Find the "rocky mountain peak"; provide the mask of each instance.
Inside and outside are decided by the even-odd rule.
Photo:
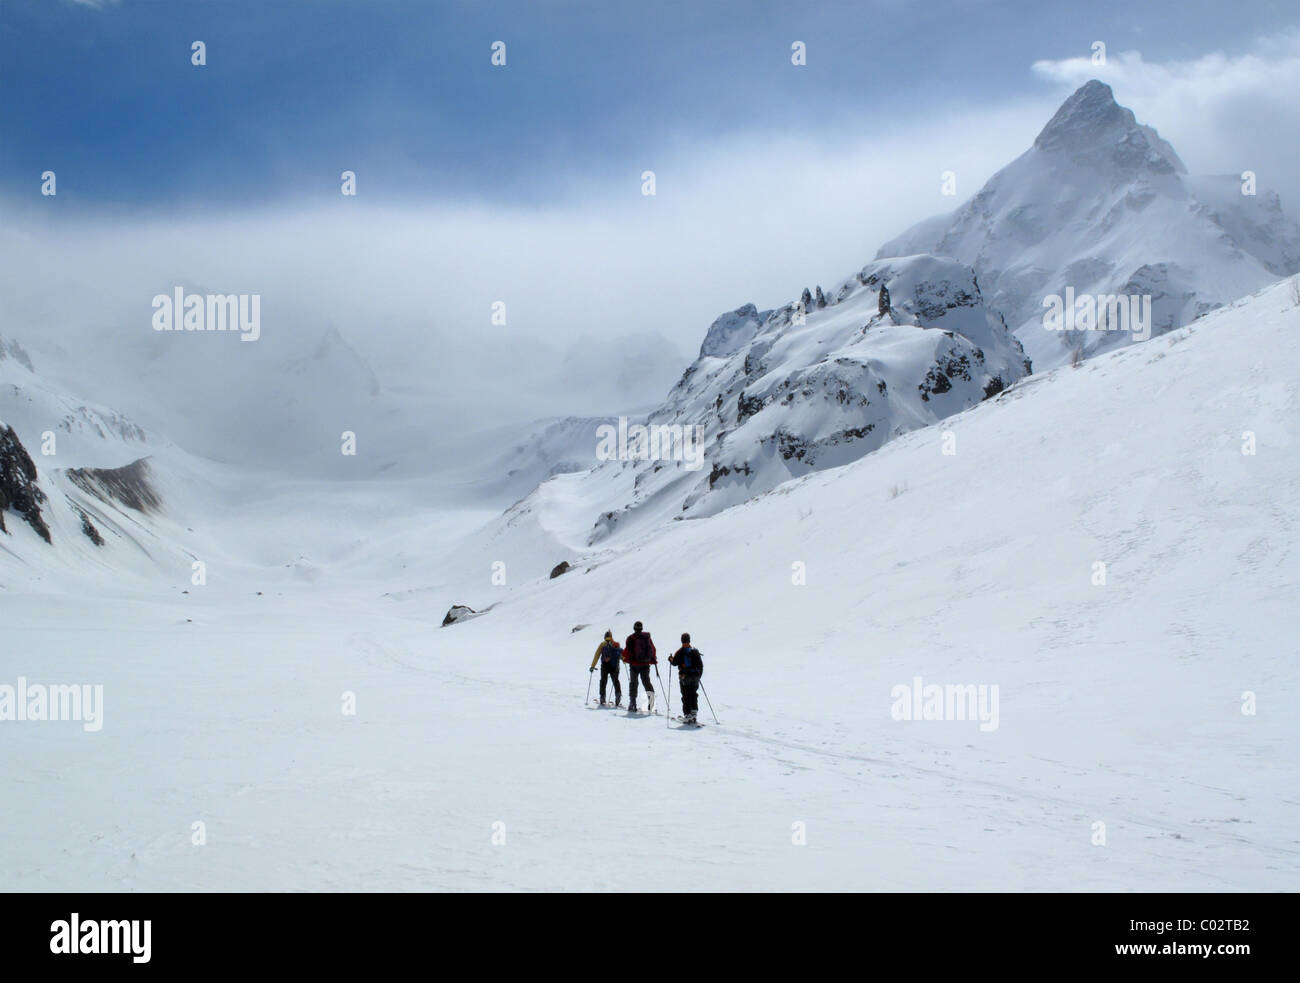
[[[1106,159],[1121,169],[1136,172],[1145,168],[1160,173],[1186,173],[1186,168],[1172,147],[1153,128],[1138,123],[1133,112],[1117,103],[1109,85],[1094,79],[1083,85],[1066,100],[1036,138],[1033,146],[1040,151],[1086,157],[1093,164]]]

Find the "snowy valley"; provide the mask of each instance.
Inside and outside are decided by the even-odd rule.
[[[1231,179],[1191,179],[1172,148],[1092,81],[1068,100],[1031,148],[953,214],[915,226],[850,275],[767,310],[748,303],[714,320],[691,364],[653,410],[617,368],[598,386],[607,414],[493,420],[431,443],[424,422],[447,412],[418,387],[389,387],[358,344],[328,326],[301,356],[288,344],[209,346],[206,375],[166,336],[84,361],[54,346],[0,339],[0,683],[102,685],[102,724],[0,720],[9,822],[0,841],[0,881],[7,890],[1296,890],[1299,867],[1295,615],[1300,383],[1285,356],[1300,324],[1300,236],[1267,194],[1244,199]],[[686,630],[707,659],[704,729],[584,704],[590,657],[607,627],[620,639],[641,619],[660,647],[659,706],[679,701],[663,659]],[[1154,338],[1095,333],[1044,337],[1041,298],[1069,284],[1084,292],[1154,294]],[[624,419],[699,435],[700,460],[596,459],[599,429]],[[994,694],[977,719],[929,719],[927,685]],[[652,335],[630,349],[657,380],[677,375],[672,345]],[[599,374],[572,351],[535,358],[541,374]],[[229,419],[178,418],[188,392],[204,406],[233,391]],[[211,448],[273,430],[244,454],[215,461]],[[358,430],[355,460],[339,455],[337,434]],[[615,364],[619,345],[606,345],[590,364]],[[453,604],[480,615],[443,626]],[[97,401],[118,393],[132,414]]]

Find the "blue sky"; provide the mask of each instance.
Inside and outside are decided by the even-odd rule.
[[[1110,2],[1087,5],[891,0],[871,3],[573,2],[246,0],[0,0],[0,333],[34,345],[47,338],[76,351],[76,332],[135,331],[155,294],[183,281],[260,295],[309,340],[332,323],[385,373],[425,379],[446,368],[477,386],[493,351],[567,346],[585,337],[657,339],[692,356],[712,319],[747,302],[774,308],[870,262],[880,245],[920,220],[954,208],[1027,147],[1064,99],[1091,76],[1103,79],[1142,122],[1156,126],[1196,175],[1257,172],[1261,190],[1277,190],[1293,218],[1300,209],[1300,8],[1285,2]],[[494,302],[509,301],[509,331],[486,330]],[[480,346],[481,359],[449,359],[447,339]],[[340,195],[339,173],[356,171],[358,196]],[[58,196],[40,194],[40,173],[57,172]],[[490,65],[490,44],[507,42],[507,66]],[[790,43],[807,43],[807,66],[790,65]],[[207,43],[207,66],[190,65],[192,41]],[[642,196],[640,174],[655,170],[658,195]],[[956,197],[941,195],[941,173],[956,174]],[[1104,68],[1089,61],[1095,40],[1108,46]]]
[[[1029,71],[1033,61],[1086,55],[1093,40],[1104,39],[1110,51],[1139,50],[1148,62],[1195,58],[1211,48],[1232,51],[1300,20],[1291,3],[1104,2],[1087,5],[998,2],[736,3],[668,0],[651,3],[571,2],[330,2],[326,0],[123,0],[98,4],[73,0],[0,0],[0,192],[31,193],[35,173],[56,169],[63,203],[146,206],[180,202],[221,207],[336,194],[340,170],[354,168],[371,196],[543,203],[574,181],[606,181],[641,169],[671,148],[764,133],[826,135],[840,129],[888,131],[930,115],[1003,103],[1047,87]],[[795,70],[788,59],[792,40],[807,42],[808,65]],[[489,65],[489,44],[505,40],[509,61],[503,69]],[[207,43],[207,66],[190,65],[190,43]]]

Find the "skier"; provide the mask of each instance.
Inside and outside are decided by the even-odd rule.
[[[613,638],[612,631],[607,630],[593,657],[590,671],[594,672],[597,662],[600,661],[601,675],[599,693],[599,705],[606,706],[606,697],[607,681],[612,678],[615,697],[615,707],[621,706],[621,689],[619,669],[619,661],[623,652]]]
[[[638,676],[644,685],[647,697],[647,710],[653,713],[655,692],[650,681],[650,666],[657,664],[657,655],[653,641],[649,633],[643,631],[642,622],[638,621],[634,625],[634,631],[625,641],[623,659],[629,664],[630,678],[629,712],[637,712]]]
[[[697,724],[696,718],[698,705],[698,690],[703,669],[702,655],[692,646],[689,633],[682,633],[681,638],[682,646],[667,660],[678,669],[683,712],[683,722],[689,724]]]

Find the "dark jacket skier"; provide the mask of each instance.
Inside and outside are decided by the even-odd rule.
[[[654,690],[650,680],[650,666],[657,664],[657,653],[652,639],[649,633],[643,631],[642,623],[638,620],[634,625],[634,632],[625,640],[623,658],[629,665],[630,674],[629,695],[629,712],[636,711],[638,680],[643,683],[647,696],[647,708],[649,712],[654,712]]]
[[[599,698],[600,705],[606,705],[606,695],[607,681],[612,678],[615,697],[615,706],[621,706],[621,690],[619,664],[622,652],[617,642],[613,639],[612,632],[607,630],[602,641],[596,651],[589,671],[594,671],[598,661],[601,667]]]
[[[698,691],[703,669],[702,657],[698,650],[691,646],[689,633],[683,633],[681,637],[682,645],[667,661],[678,669],[683,711],[683,721],[695,725],[698,706]]]

